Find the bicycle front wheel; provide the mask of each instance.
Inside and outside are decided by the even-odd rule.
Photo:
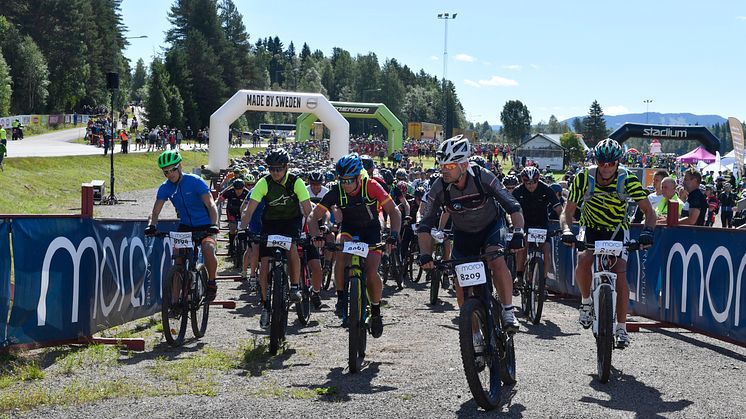
[[[206,300],[206,293],[208,277],[207,268],[203,265],[198,265],[194,283],[191,290],[192,294],[190,304],[190,313],[192,330],[195,337],[200,338],[204,336],[207,328],[210,304]]]
[[[487,323],[486,311],[481,301],[476,298],[467,298],[460,311],[459,324],[459,339],[461,354],[465,375],[471,392],[477,404],[485,410],[492,410],[498,406],[500,399],[502,383],[500,377],[498,364],[494,362],[495,358],[489,354],[489,333]]]
[[[367,335],[364,322],[365,298],[363,293],[367,292],[362,287],[361,278],[354,277],[350,279],[349,297],[349,313],[348,317],[349,339],[348,345],[349,351],[348,365],[350,373],[360,372],[365,355],[365,351],[367,343]]]
[[[533,324],[538,324],[540,323],[545,296],[546,280],[544,274],[544,260],[539,257],[535,257],[532,261],[530,267],[530,273],[531,283],[526,286],[529,296],[528,316]]]
[[[287,282],[287,277],[285,272],[282,268],[278,267],[270,271],[270,279],[272,282],[271,313],[270,322],[270,340],[269,351],[271,355],[276,355],[279,349],[281,341],[284,337],[287,317],[287,313],[285,297],[285,290]]]
[[[183,288],[186,283],[186,276],[187,274],[181,266],[173,266],[168,272],[163,280],[162,289],[162,298],[161,313],[164,337],[169,345],[173,347],[177,347],[183,344],[186,331],[189,314],[189,308],[187,303],[183,297]]]
[[[598,332],[596,337],[597,355],[597,372],[600,383],[607,383],[610,376],[612,352],[614,342],[613,329],[613,304],[612,293],[609,286],[602,286],[599,292],[598,311]]]
[[[438,296],[439,290],[441,283],[441,273],[434,269],[428,272],[428,277],[430,284],[430,305],[435,306],[438,302]]]
[[[302,261],[300,282],[299,284],[301,291],[301,301],[295,304],[296,312],[299,321],[302,326],[307,326],[310,320],[311,313],[310,290],[310,272],[308,271],[308,267],[304,261]]]

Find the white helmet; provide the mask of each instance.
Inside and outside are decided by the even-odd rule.
[[[438,164],[457,163],[467,162],[471,154],[471,147],[467,138],[462,135],[458,135],[448,139],[439,145],[438,149],[436,152],[436,157]]]

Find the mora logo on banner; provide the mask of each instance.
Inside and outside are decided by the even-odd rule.
[[[161,279],[171,265],[170,242],[158,239],[144,238],[145,222],[103,222],[87,219],[58,218],[14,219],[12,223],[15,270],[15,294],[9,322],[9,339],[11,343],[26,343],[68,339],[90,335],[98,331],[155,313],[160,308],[161,294]]]

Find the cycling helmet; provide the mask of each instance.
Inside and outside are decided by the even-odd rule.
[[[482,167],[482,168],[486,168],[486,161],[483,157],[479,156],[473,156],[468,160],[471,162],[473,162]]]
[[[315,182],[319,183],[323,181],[325,179],[324,178],[321,172],[317,171],[315,171],[310,173],[309,180],[311,182]]]
[[[436,152],[436,159],[439,164],[456,163],[461,163],[466,162],[471,155],[471,146],[467,138],[462,135],[459,135],[446,140],[440,144]]]
[[[517,177],[512,175],[504,178],[503,183],[504,187],[513,187],[517,186],[519,182]]]
[[[550,188],[556,193],[562,193],[562,189],[563,189],[561,185],[557,183],[554,183],[550,185]]]
[[[527,166],[521,171],[520,176],[522,179],[527,180],[537,181],[539,180],[541,175],[539,171],[536,167],[532,166]]]
[[[415,189],[414,193],[414,197],[422,199],[425,193],[425,189],[421,187],[419,187]]]
[[[361,155],[360,158],[362,162],[363,167],[369,174],[373,174],[372,173],[375,168],[375,164],[374,161],[372,157],[368,155]]]
[[[335,176],[333,172],[331,171],[327,171],[324,176],[325,180],[325,181],[330,182],[334,180],[335,178]]]
[[[245,178],[245,183],[248,184],[252,184],[252,185],[256,183],[256,179],[254,175],[252,174],[247,174]]]
[[[407,172],[404,168],[401,168],[397,169],[395,176],[397,180],[406,180],[408,176]]]
[[[398,181],[396,187],[397,185],[397,187],[401,193],[406,194],[408,189],[408,183],[405,181]]]
[[[390,170],[386,169],[381,169],[380,174],[385,183],[389,185],[393,184],[394,180],[395,180],[393,175]]]
[[[280,148],[268,151],[265,158],[265,162],[269,165],[286,165],[289,161],[289,155],[287,151],[283,148]]]
[[[175,150],[168,150],[161,153],[158,158],[158,162],[159,168],[163,169],[163,168],[177,164],[181,162],[182,158],[179,152]]]
[[[262,173],[266,171],[266,167],[262,165],[260,165],[259,167],[258,165],[257,171],[258,169],[258,173]]]
[[[241,188],[245,187],[245,183],[244,180],[239,178],[233,181],[232,186],[235,188]]]
[[[605,163],[617,161],[622,158],[623,154],[623,150],[619,143],[612,139],[608,138],[598,143],[594,148],[594,156],[597,162],[601,162]]]
[[[432,187],[435,182],[439,179],[441,175],[437,172],[432,174],[428,181],[429,186]]]
[[[337,161],[336,166],[337,175],[343,177],[349,177],[358,176],[363,168],[362,163],[359,156],[355,153],[351,153],[342,157]]]

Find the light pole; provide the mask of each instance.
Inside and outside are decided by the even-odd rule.
[[[651,99],[646,99],[643,101],[646,105],[646,124],[648,124],[649,114],[649,104],[653,102],[653,100]]]
[[[457,13],[440,13],[436,15],[438,19],[444,20],[445,25],[444,38],[443,67],[443,93],[444,111],[443,138],[444,140],[446,136],[450,136],[448,124],[448,105],[446,88],[447,84],[446,82],[447,78],[447,48],[448,26],[448,21],[457,18]]]

